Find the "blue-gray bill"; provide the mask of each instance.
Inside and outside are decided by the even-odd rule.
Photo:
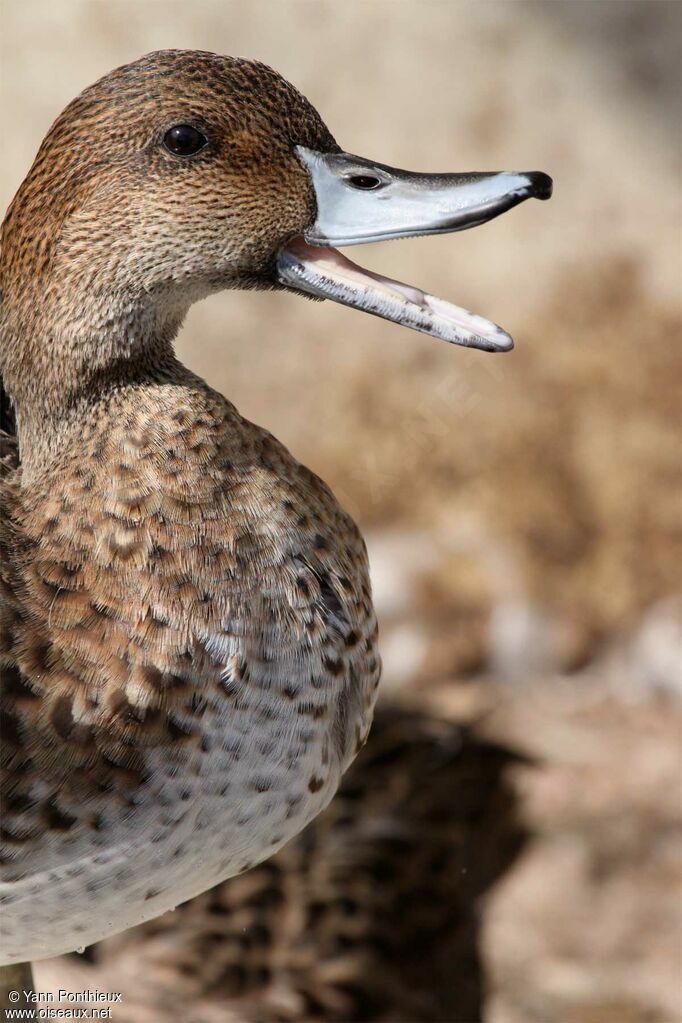
[[[395,238],[460,231],[485,223],[528,198],[548,199],[552,193],[552,180],[542,172],[506,172],[459,174],[415,174],[378,164],[345,153],[321,154],[297,146],[298,155],[310,173],[317,201],[317,218],[305,235],[294,238],[278,253],[278,279],[288,287],[345,304],[452,343],[496,352],[512,349],[514,340],[495,323],[423,291],[364,269],[343,256],[332,246],[360,244]]]

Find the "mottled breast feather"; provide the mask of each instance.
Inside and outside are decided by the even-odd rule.
[[[216,878],[244,869],[277,847],[332,797],[342,772],[366,739],[379,675],[376,635],[363,538],[323,482],[296,461],[269,433],[244,421],[231,404],[188,373],[184,381],[113,390],[92,412],[73,453],[66,452],[45,476],[23,488],[20,470],[4,462],[2,546],[2,624],[3,742],[2,877],[9,882],[59,886],[71,868],[134,836],[137,845],[177,854],[171,832],[180,833],[177,809],[190,802],[197,824],[204,800],[218,823],[207,822],[207,832],[228,835],[231,818],[240,822],[238,864],[225,846],[207,871]],[[269,813],[274,823],[266,837],[261,834]]]

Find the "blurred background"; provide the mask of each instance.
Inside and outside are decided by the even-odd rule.
[[[680,504],[680,226],[682,4],[672,0],[433,1],[425,0],[263,0],[249,5],[221,0],[3,0],[0,42],[4,136],[0,189],[6,207],[52,120],[76,92],[112,68],[154,48],[198,48],[260,59],[276,68],[313,102],[344,149],[399,167],[428,171],[543,169],[555,178],[555,196],[549,204],[529,203],[477,231],[364,248],[361,263],[478,311],[513,333],[516,351],[499,357],[455,348],[328,302],[315,305],[285,294],[223,293],[193,308],[178,341],[182,358],[327,480],[368,537],[385,664],[378,729],[330,813],[271,863],[153,924],[67,960],[38,964],[38,985],[124,991],[116,1020],[486,1020],[495,1023],[673,1023],[682,1019],[682,924],[673,893],[680,880],[681,595]]]

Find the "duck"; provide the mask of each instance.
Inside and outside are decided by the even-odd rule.
[[[486,976],[480,949],[481,899],[515,863],[529,839],[509,772],[530,764],[521,752],[480,735],[477,723],[464,724],[436,708],[381,694],[366,745],[344,776],[332,804],[284,848],[246,874],[228,880],[165,915],[90,947],[84,957],[73,956],[45,965],[61,987],[122,992],[121,1023],[147,1023],[167,1014],[195,1023],[236,1020],[258,1023],[436,1023],[470,1023],[483,1017]]]
[[[16,437],[4,436],[0,466],[0,662],[3,718],[2,845],[0,852],[0,964],[14,964],[63,954],[153,918],[274,855],[326,807],[368,735],[381,671],[366,549],[360,531],[323,481],[301,464],[268,431],[243,419],[233,404],[178,361],[172,345],[191,304],[221,289],[281,290],[345,304],[449,342],[497,353],[510,350],[513,339],[494,323],[426,292],[360,268],[334,247],[466,229],[488,221],[531,197],[548,199],[552,180],[540,171],[429,175],[403,171],[343,152],[313,106],[279,74],[260,62],[191,50],[158,50],[109,73],[74,99],[51,126],[5,217],[0,238],[0,373],[16,425]]]

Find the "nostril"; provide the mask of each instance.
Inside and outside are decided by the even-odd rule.
[[[381,179],[372,175],[349,175],[344,180],[352,187],[363,190],[371,190],[377,188],[383,183]]]

